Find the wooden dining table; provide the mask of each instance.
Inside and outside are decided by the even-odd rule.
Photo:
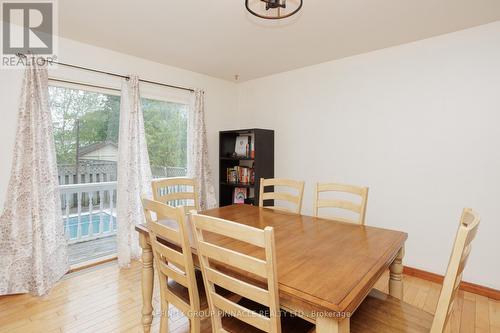
[[[269,225],[275,229],[275,236],[280,304],[282,308],[316,324],[316,333],[349,333],[350,317],[368,294],[385,271],[390,269],[389,290],[390,295],[403,299],[402,261],[407,234],[403,232],[341,222],[333,220],[290,213],[272,209],[245,205],[232,205],[204,211],[200,214],[229,220],[262,229]],[[152,300],[154,279],[153,258],[147,225],[138,225],[139,239],[142,250],[142,293],[143,297],[142,322],[145,332],[149,332],[152,320]],[[196,248],[190,236],[193,253],[196,257]],[[192,230],[189,222],[187,230]]]

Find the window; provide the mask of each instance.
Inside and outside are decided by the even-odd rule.
[[[103,182],[116,180],[116,165],[118,158],[118,144],[120,101],[120,96],[74,88],[50,86],[49,91],[49,100],[53,118],[54,138],[58,163],[60,184]],[[154,178],[185,176],[187,171],[187,134],[188,106],[185,104],[147,98],[143,98],[142,102],[146,137],[152,173]]]

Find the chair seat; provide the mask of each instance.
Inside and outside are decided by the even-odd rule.
[[[282,327],[282,333],[309,333],[314,332],[314,325],[297,317],[293,317],[288,313],[282,311],[281,323]],[[230,333],[262,333],[262,331],[233,317],[227,316],[222,318],[222,325],[225,330]],[[211,318],[205,318],[201,323],[201,333],[212,333]],[[177,330],[176,333],[189,333],[189,325],[187,325]],[[247,305],[252,301],[242,299],[236,303]],[[261,307],[252,309],[256,311],[260,310]]]
[[[190,304],[189,296],[189,292],[187,288],[173,280],[169,279],[168,284],[168,288],[169,290],[188,304]],[[203,278],[201,271],[195,270],[196,274],[196,280],[198,288],[198,292],[200,300],[200,310],[204,310],[208,308],[208,303],[207,299],[204,285]]]
[[[308,333],[314,331],[314,325],[301,319],[297,317],[290,317],[289,315],[285,317],[281,316],[281,321],[282,333]],[[233,333],[261,333],[264,332],[233,317],[224,317],[222,321],[223,326],[228,332]]]
[[[196,279],[200,301],[200,310],[204,310],[208,309],[208,301],[206,295],[202,272],[198,270],[195,270]],[[169,290],[188,304],[190,304],[189,296],[189,292],[187,288],[173,280],[169,279],[167,286]],[[216,290],[219,295],[226,297],[231,298],[233,294],[229,291],[222,288],[216,286]]]
[[[382,332],[387,333],[408,332],[417,333],[424,332],[429,333],[433,319],[432,315],[418,308],[377,290],[373,289],[363,302],[354,313],[350,320],[350,327],[351,333],[378,333]]]
[[[282,329],[282,333],[309,333],[314,332],[314,325],[310,324],[308,325],[304,325],[303,320],[299,318],[282,317],[281,321]],[[222,317],[222,323],[223,327],[227,332],[232,333],[261,333],[264,332],[233,317]],[[212,333],[211,320],[210,318],[207,318],[202,321],[201,326],[201,333]],[[182,329],[178,332],[175,333],[188,333],[190,328],[186,326],[183,331]]]
[[[283,310],[281,310],[281,327],[283,333],[306,333],[314,331],[314,324],[306,321]],[[223,328],[232,333],[261,333],[262,331],[233,317],[227,316],[222,319]],[[243,298],[237,302],[238,304],[246,308],[254,311],[263,315],[269,312],[269,308],[248,299]]]

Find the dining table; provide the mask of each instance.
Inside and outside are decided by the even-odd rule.
[[[350,318],[387,269],[389,269],[389,294],[402,300],[403,294],[403,268],[404,246],[408,235],[404,232],[364,225],[342,222],[336,220],[291,213],[275,209],[238,204],[197,212],[200,214],[224,219],[262,229],[269,226],[274,228],[280,307],[315,324],[317,333],[346,333],[350,331]],[[139,234],[139,242],[142,249],[142,324],[146,333],[150,331],[153,309],[152,303],[154,279],[153,256],[147,225],[141,224],[135,227]],[[192,235],[192,227],[188,221],[187,226],[195,264],[198,262],[196,248]]]

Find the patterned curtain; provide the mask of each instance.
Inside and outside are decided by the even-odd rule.
[[[36,295],[45,295],[68,270],[67,247],[65,238],[57,174],[57,166],[52,127],[52,121],[48,103],[48,79],[47,68],[34,65],[26,67],[20,102],[16,138],[11,175],[3,214],[0,218],[0,294],[29,293]]]
[[[135,230],[136,225],[144,222],[144,218],[141,201],[142,196],[151,197],[151,172],[145,135],[144,122],[139,89],[139,78],[135,75],[123,81],[122,86],[120,112],[119,139],[118,150],[119,148],[117,183],[117,243],[118,260],[120,267],[128,267],[131,260],[139,258],[140,254],[140,248],[138,242],[138,234]]]
[[[204,92],[201,90],[196,90],[193,95],[190,109],[188,133],[189,138],[188,149],[188,170],[189,176],[195,178],[197,183],[200,201],[200,209],[204,210],[216,207],[217,203],[215,195],[215,190],[211,171],[208,158],[208,148],[204,110]]]

